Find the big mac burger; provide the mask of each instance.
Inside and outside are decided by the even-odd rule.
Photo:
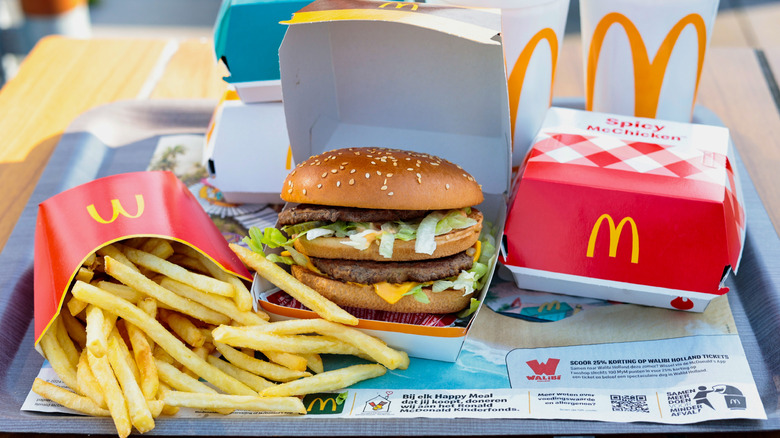
[[[468,308],[488,269],[487,261],[492,254],[483,253],[483,245],[480,241],[483,219],[481,212],[473,207],[484,200],[480,185],[459,166],[435,156],[401,150],[374,148],[351,148],[329,151],[298,164],[285,180],[281,197],[290,204],[279,214],[279,224],[289,240],[276,244],[287,249],[274,259],[289,263],[294,276],[340,306],[408,313],[452,313]]]

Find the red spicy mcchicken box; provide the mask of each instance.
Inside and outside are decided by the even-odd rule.
[[[502,261],[513,273],[517,285],[522,288],[684,310],[703,311],[712,299],[729,291],[722,283],[730,271],[737,271],[745,236],[745,214],[727,129],[722,127],[680,123],[558,108],[551,108],[513,187],[512,201],[506,223]]]
[[[153,171],[121,174],[98,179],[57,194],[39,205],[35,238],[34,287],[34,312],[36,344],[62,307],[63,298],[80,267],[88,256],[105,245],[131,237],[160,237],[186,244],[205,254],[226,270],[251,282],[251,275],[239,259],[229,248],[225,239],[188,189],[173,173]]]

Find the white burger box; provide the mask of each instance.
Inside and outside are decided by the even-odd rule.
[[[542,127],[515,180],[500,259],[513,273],[515,282],[522,288],[689,311],[702,312],[712,299],[727,292],[724,282],[730,271],[737,272],[745,237],[745,217],[743,199],[728,130],[723,127],[671,122],[553,107],[549,110]]]
[[[209,172],[211,184],[219,189],[225,202],[237,204],[242,203],[282,203],[280,193],[284,179],[294,166],[288,138],[283,105],[279,102],[247,103],[239,99],[236,91],[229,89],[224,94],[215,109],[206,134],[204,153],[204,163]]]
[[[494,225],[496,242],[500,242],[511,178],[509,107],[502,49],[499,38],[500,16],[496,10],[483,11],[418,4],[359,0],[319,0],[295,13],[280,48],[281,77],[288,131],[295,161],[300,162],[313,155],[338,148],[362,146],[395,148],[434,154],[461,166],[482,185],[485,201],[478,206],[487,221]],[[358,327],[415,357],[455,362],[471,324],[462,327],[432,327],[361,319]],[[261,300],[260,305],[275,319],[316,317],[315,313],[280,306]],[[253,291],[260,297],[264,287],[256,280]],[[481,300],[489,284],[480,291]],[[492,276],[495,260],[487,276]]]

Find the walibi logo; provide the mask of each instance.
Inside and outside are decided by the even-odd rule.
[[[536,360],[528,361],[526,363],[535,374],[527,376],[528,380],[537,381],[547,381],[560,380],[562,375],[556,375],[556,370],[560,360],[554,358],[550,358],[545,362],[540,363]]]

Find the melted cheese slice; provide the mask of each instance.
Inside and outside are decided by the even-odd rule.
[[[386,282],[382,282],[373,284],[376,294],[389,303],[394,304],[402,298],[405,294],[419,284],[415,282],[409,282],[398,284],[393,284]]]

